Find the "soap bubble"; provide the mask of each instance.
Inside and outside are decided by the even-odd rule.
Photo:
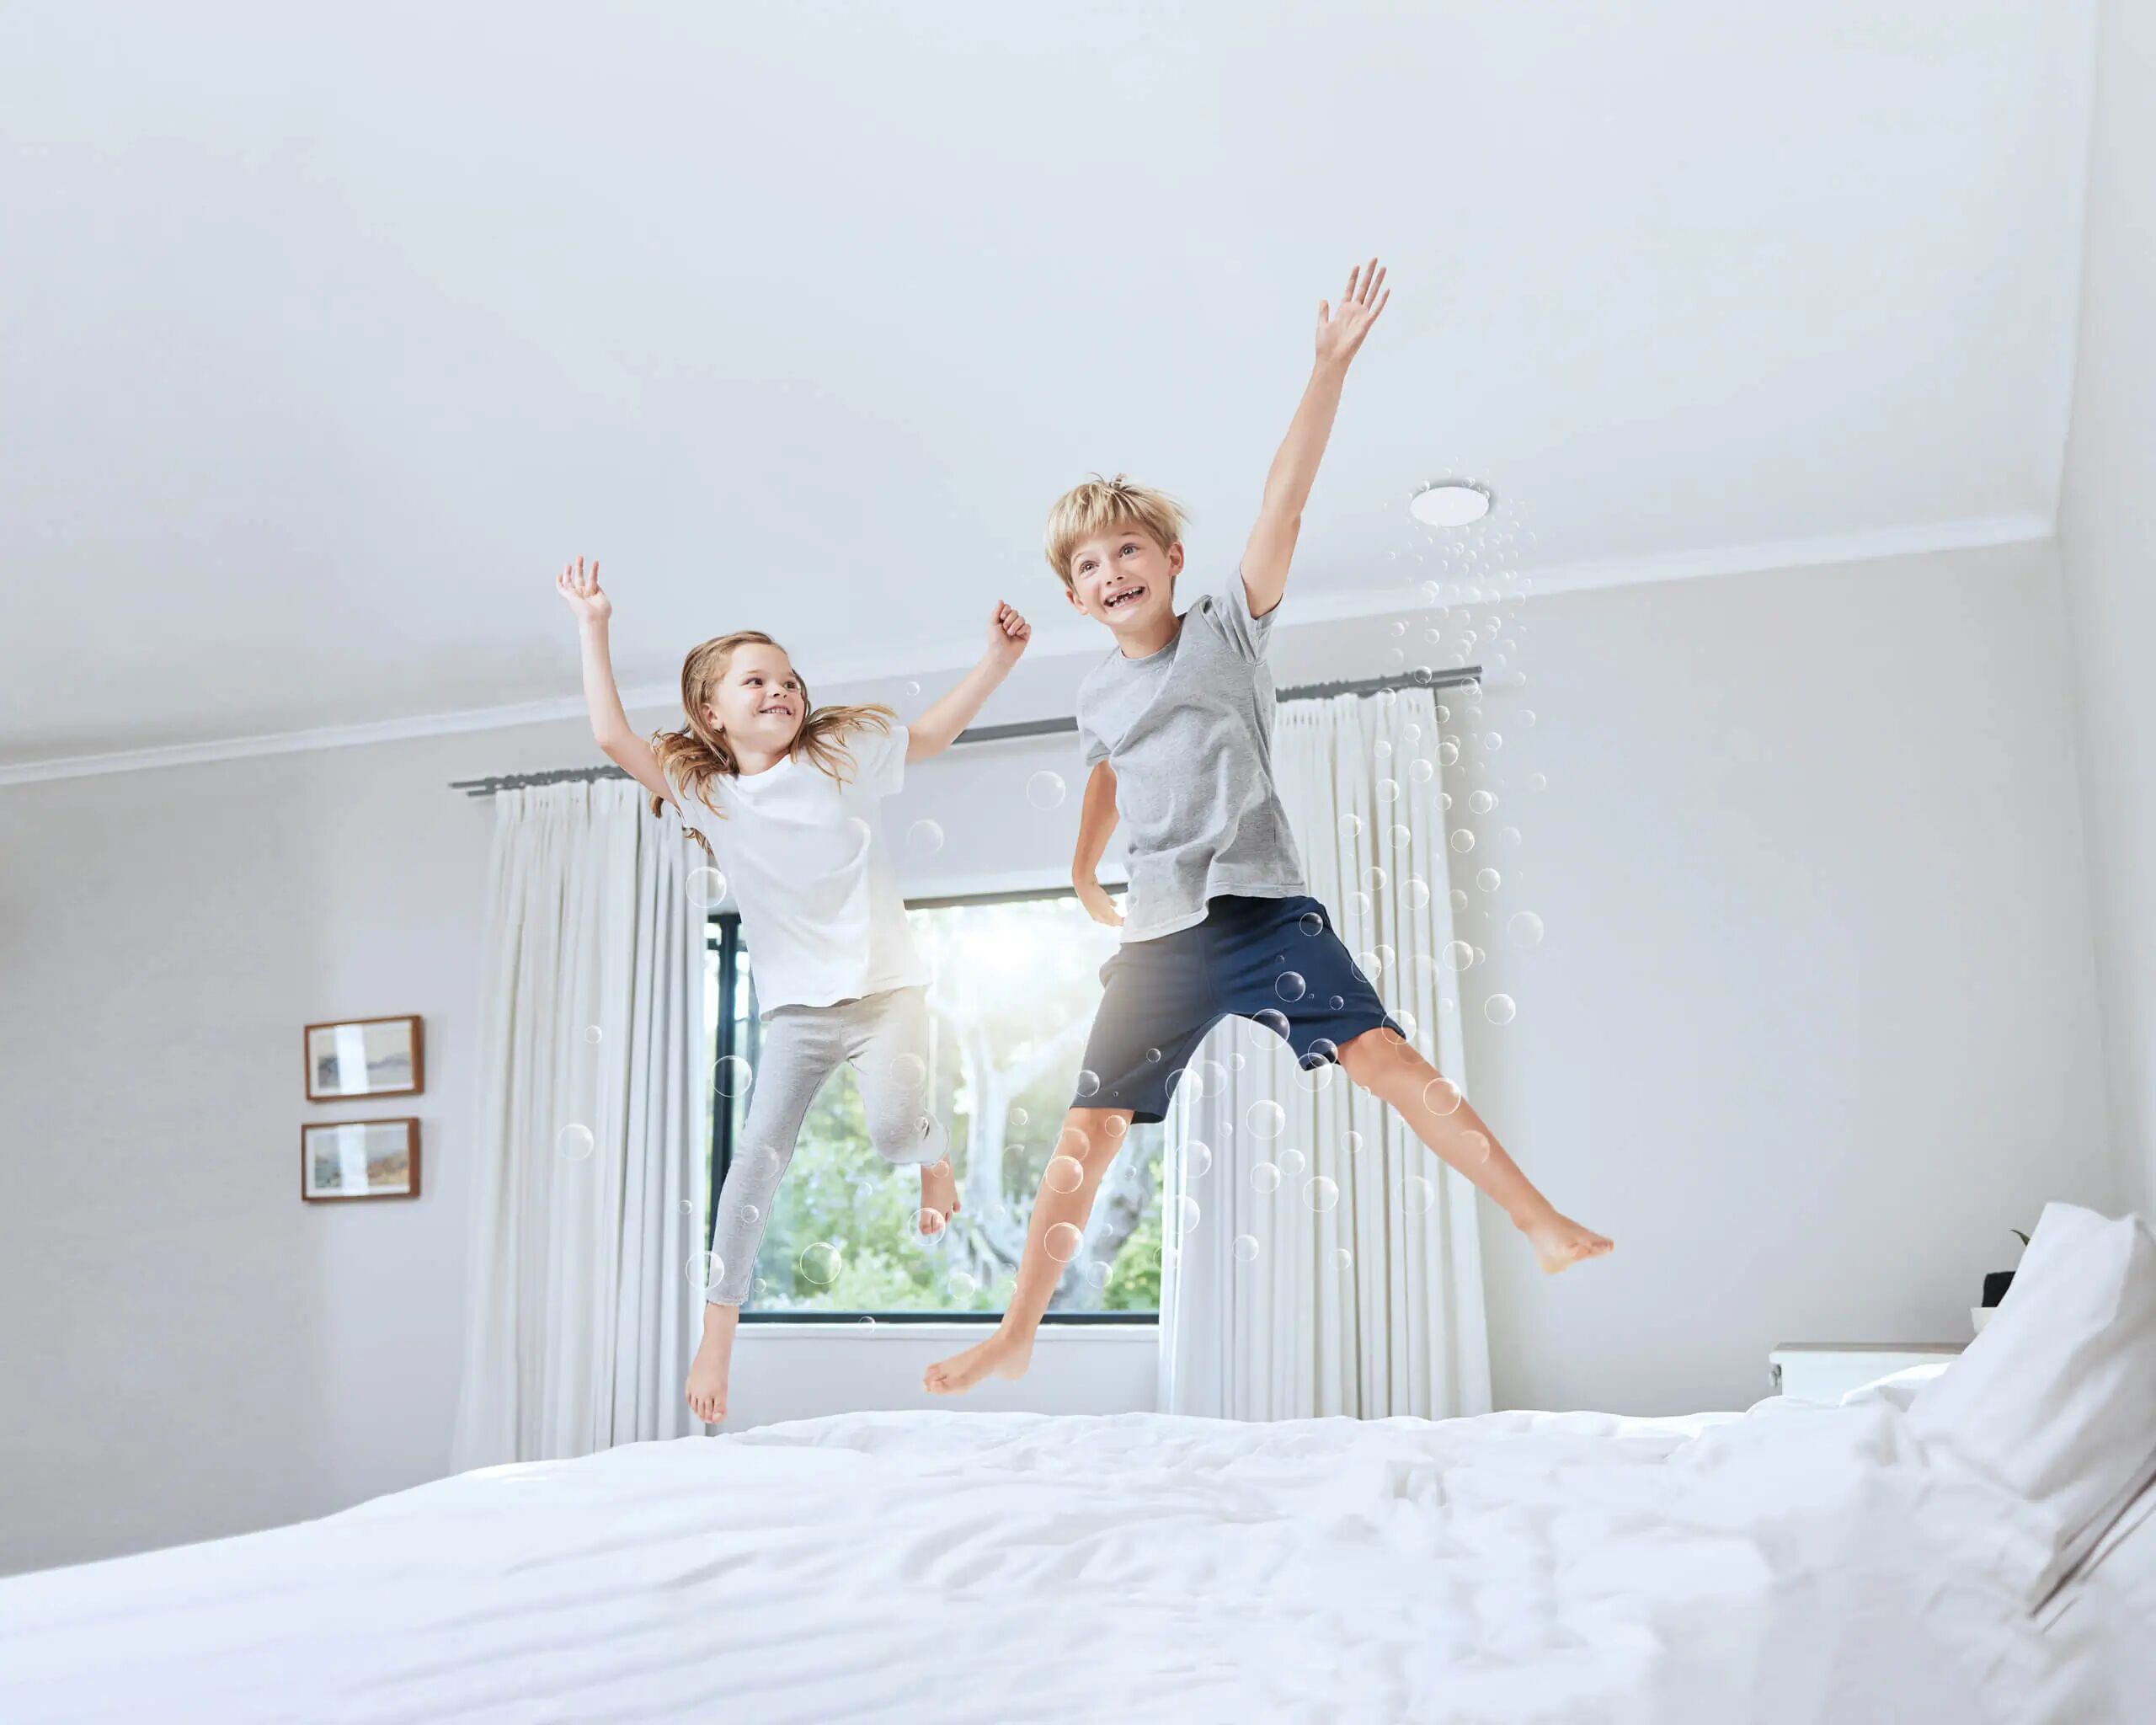
[[[1033,774],[1027,782],[1027,799],[1034,808],[1043,810],[1052,809],[1059,806],[1066,799],[1066,784],[1059,775],[1051,771],[1040,771]]]
[[[1075,1192],[1084,1182],[1083,1163],[1070,1156],[1059,1155],[1050,1158],[1044,1172],[1044,1183],[1049,1190],[1060,1194]]]
[[[965,1270],[954,1270],[949,1277],[949,1287],[953,1295],[961,1300],[970,1300],[979,1290],[979,1282],[974,1275]]]
[[[1352,840],[1359,837],[1364,830],[1364,825],[1361,815],[1351,812],[1342,814],[1340,824],[1343,836]]]
[[[905,692],[909,697],[916,697],[921,695],[922,686],[917,680],[909,680],[905,686]]]
[[[1082,1098],[1091,1097],[1097,1093],[1101,1087],[1101,1080],[1098,1074],[1089,1069],[1081,1069],[1076,1076],[1075,1089],[1076,1095]]]
[[[1450,847],[1455,852],[1464,854],[1472,851],[1476,843],[1476,835],[1469,829],[1462,828],[1454,830],[1449,838]]]
[[[1194,1098],[1225,1094],[1229,1081],[1228,1071],[1219,1060],[1209,1057],[1201,1057],[1192,1060],[1184,1069],[1182,1077],[1189,1095]]]
[[[1487,731],[1483,734],[1481,739],[1482,745],[1486,750],[1495,752],[1502,747],[1502,738],[1500,733],[1494,731]]]
[[[828,1286],[835,1280],[842,1267],[842,1253],[836,1245],[825,1242],[816,1242],[803,1248],[797,1258],[797,1268],[803,1279],[816,1286]]]
[[[1486,893],[1497,890],[1501,884],[1502,877],[1497,869],[1486,867],[1476,872],[1476,883],[1478,889]]]
[[[595,1138],[590,1128],[579,1124],[570,1124],[561,1128],[558,1135],[557,1151],[564,1159],[574,1162],[582,1161],[591,1156],[595,1146]]]
[[[1129,1122],[1119,1115],[1112,1115],[1105,1121],[1103,1130],[1111,1139],[1121,1139],[1128,1130]]]
[[[1083,1162],[1088,1155],[1091,1147],[1090,1140],[1085,1131],[1075,1126],[1065,1126],[1059,1132],[1050,1156],[1063,1156]]]
[[[1157,1064],[1164,1058],[1162,1050],[1156,1047],[1148,1048],[1146,1057],[1149,1064]]]
[[[1306,991],[1306,980],[1300,973],[1290,970],[1283,973],[1276,979],[1275,992],[1281,1000],[1290,1002],[1301,999]]]
[[[1269,1099],[1264,1099],[1253,1103],[1246,1113],[1246,1124],[1253,1135],[1262,1140],[1269,1140],[1277,1137],[1285,1128],[1287,1123],[1285,1111],[1278,1103]]]
[[[1329,996],[1328,1006],[1330,1009],[1337,1012],[1345,1007],[1345,999],[1343,996],[1337,994]]]
[[[1008,1119],[1011,1125],[1021,1129],[1029,1124],[1029,1112],[1024,1107],[1013,1105],[1008,1111]]]
[[[1111,1268],[1107,1263],[1097,1259],[1086,1264],[1085,1271],[1086,1280],[1096,1289],[1105,1287],[1109,1277]]]
[[[1418,876],[1410,876],[1404,884],[1404,895],[1409,908],[1417,910],[1426,907],[1431,900],[1432,894],[1428,883]]]
[[[1303,1190],[1304,1201],[1308,1208],[1317,1214],[1332,1210],[1339,1202],[1339,1189],[1337,1183],[1328,1177],[1316,1176],[1308,1182]]]
[[[1277,1009],[1267,1007],[1252,1014],[1249,1021],[1251,1041],[1256,1045],[1264,1046],[1269,1035],[1285,1040],[1289,1034],[1290,1026],[1286,1016]]]
[[[1389,878],[1386,869],[1380,866],[1374,866],[1364,872],[1364,885],[1373,895],[1382,892],[1387,887]]]
[[[1384,967],[1383,957],[1375,950],[1369,950],[1357,954],[1353,967],[1364,980],[1374,982],[1382,973]]]
[[[1073,1224],[1060,1222],[1049,1226],[1043,1237],[1043,1243],[1049,1257],[1057,1263],[1066,1264],[1077,1257],[1083,1246],[1083,1232]]]
[[[1332,1259],[1336,1271],[1345,1272],[1352,1268],[1353,1262],[1353,1252],[1345,1247],[1334,1249]]]
[[[1358,889],[1349,894],[1348,902],[1351,927],[1365,922],[1372,913],[1372,900],[1369,895]]]
[[[1247,1264],[1254,1262],[1261,1253],[1259,1242],[1255,1236],[1248,1234],[1236,1236],[1233,1247],[1235,1257],[1239,1263]]]
[[[1382,777],[1377,781],[1375,789],[1376,799],[1381,805],[1389,805],[1398,800],[1401,794],[1401,788],[1396,781],[1390,777]]]
[[[1317,937],[1324,932],[1324,918],[1317,911],[1305,912],[1299,919],[1298,926],[1302,934],[1307,937]]]
[[[1500,993],[1490,996],[1484,1004],[1484,1016],[1493,1025],[1503,1026],[1513,1021],[1517,1012],[1516,1003],[1509,995]]]
[[[1507,825],[1500,829],[1500,840],[1508,848],[1516,848],[1521,842],[1521,832],[1517,826]]]
[[[758,1207],[753,1204],[744,1204],[741,1212],[742,1219],[746,1225],[754,1227],[761,1221],[761,1214]]]
[[[1450,736],[1441,738],[1438,750],[1438,760],[1443,766],[1450,766],[1457,764],[1460,753],[1458,741]]]
[[[1457,1083],[1449,1077],[1439,1076],[1424,1087],[1422,1096],[1424,1107],[1435,1114],[1447,1117],[1456,1112],[1461,1104],[1463,1093]]]
[[[1184,1164],[1186,1178],[1192,1179],[1201,1178],[1209,1171],[1213,1162],[1213,1155],[1209,1146],[1203,1141],[1193,1139],[1187,1141],[1184,1147]]]
[[[1477,814],[1486,814],[1495,808],[1497,800],[1495,795],[1486,789],[1477,789],[1470,794],[1469,805],[1471,810]]]
[[[753,1071],[749,1061],[737,1055],[728,1055],[720,1058],[713,1066],[713,1088],[718,1095],[728,1097],[739,1097],[746,1092],[752,1081]]]
[[[685,1274],[691,1285],[701,1291],[707,1292],[717,1286],[725,1274],[723,1259],[711,1252],[700,1252],[691,1258],[685,1266]]]
[[[1301,1172],[1305,1166],[1305,1157],[1299,1149],[1291,1146],[1279,1152],[1278,1165],[1283,1177],[1291,1178]]]
[[[932,820],[924,819],[913,823],[908,830],[907,841],[909,851],[916,857],[932,857],[942,850],[944,843],[944,833],[940,825]]]
[[[1408,775],[1412,782],[1419,785],[1426,785],[1433,782],[1435,773],[1435,766],[1428,758],[1418,756],[1412,761],[1408,768]]]
[[[1259,1162],[1253,1167],[1251,1172],[1251,1183],[1256,1190],[1262,1194],[1269,1194],[1276,1191],[1281,1183],[1282,1177],[1280,1169],[1271,1162]]]
[[[1342,1144],[1343,1151],[1351,1156],[1359,1153],[1364,1146],[1364,1135],[1358,1131],[1349,1130],[1343,1135]]]
[[[600,1026],[595,1024],[586,1026],[583,1033],[583,1039],[587,1045],[598,1045],[603,1039],[603,1030]]]
[[[1178,1196],[1170,1207],[1166,1220],[1172,1233],[1179,1238],[1187,1236],[1197,1228],[1201,1218],[1200,1207],[1195,1199],[1186,1194]]]
[[[1401,1183],[1401,1197],[1403,1208],[1410,1214],[1427,1214],[1433,1206],[1436,1196],[1435,1189],[1430,1179],[1420,1175],[1410,1175],[1403,1178]]]
[[[1531,949],[1540,945],[1545,936],[1545,926],[1541,918],[1534,912],[1522,911],[1514,914],[1508,921],[1508,933],[1515,946],[1524,949]]]
[[[725,898],[728,889],[726,877],[717,868],[700,866],[688,875],[686,884],[686,895],[693,907],[707,911],[715,907]]]
[[[1462,1135],[1460,1149],[1463,1158],[1478,1164],[1487,1162],[1492,1155],[1493,1146],[1491,1140],[1484,1133],[1470,1130]]]
[[[1548,780],[1546,774],[1540,771],[1529,774],[1527,781],[1528,787],[1531,791],[1540,792],[1547,788]]]

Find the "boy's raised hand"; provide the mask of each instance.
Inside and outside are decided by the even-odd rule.
[[[1000,601],[988,627],[990,650],[997,655],[1006,668],[1017,661],[1030,639],[1031,628],[1029,622],[1008,603]]]
[[[591,563],[587,575],[584,559],[580,556],[574,564],[567,565],[557,579],[557,589],[580,622],[606,621],[611,614],[611,599],[600,589],[598,578],[599,564],[595,560]]]
[[[1321,301],[1315,336],[1316,358],[1344,367],[1352,360],[1389,298],[1389,289],[1382,291],[1385,271],[1374,257],[1367,264],[1353,269],[1337,308]]]

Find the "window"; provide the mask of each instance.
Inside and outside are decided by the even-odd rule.
[[[832,1075],[810,1108],[769,1217],[744,1318],[995,1319],[1005,1308],[1036,1191],[1070,1098],[1115,932],[1094,923],[1067,890],[920,901],[908,907],[914,937],[931,969],[931,1097],[949,1134],[962,1209],[943,1235],[925,1238],[917,1232],[918,1173],[889,1167],[868,1145],[857,1087],[850,1066]],[[1158,1312],[1161,1127],[1134,1125],[1097,1198],[1084,1247],[1064,1273],[1049,1305],[1049,1322],[1150,1318]],[[705,1221],[745,1116],[748,1087],[724,1075],[756,1066],[760,1044],[744,929],[730,911],[710,920],[706,971],[707,1020],[712,1028],[711,1156]]]

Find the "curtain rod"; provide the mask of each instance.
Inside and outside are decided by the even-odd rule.
[[[1477,664],[1425,675],[1410,673],[1391,676],[1315,683],[1280,690],[1276,699],[1289,702],[1369,695],[1407,688],[1437,690],[1481,683],[1483,669]],[[587,782],[630,777],[619,767],[611,764],[502,775],[451,782],[449,788],[465,791],[470,798],[488,798],[503,791],[568,782]],[[1076,732],[1075,717],[1059,717],[969,728],[954,739],[952,746],[1019,740]]]

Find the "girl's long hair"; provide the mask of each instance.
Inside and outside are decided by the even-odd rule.
[[[712,728],[703,712],[737,649],[750,644],[778,645],[767,633],[744,629],[706,641],[688,654],[681,671],[681,697],[687,723],[679,730],[654,733],[650,745],[662,772],[682,798],[693,797],[723,819],[708,791],[713,779],[739,776],[739,761],[723,733]],[[814,706],[804,681],[796,673],[805,715],[788,752],[843,782],[850,777],[854,764],[845,741],[855,730],[870,727],[888,734],[897,715],[891,708],[878,704]],[[653,797],[652,813],[660,813],[664,799]]]

